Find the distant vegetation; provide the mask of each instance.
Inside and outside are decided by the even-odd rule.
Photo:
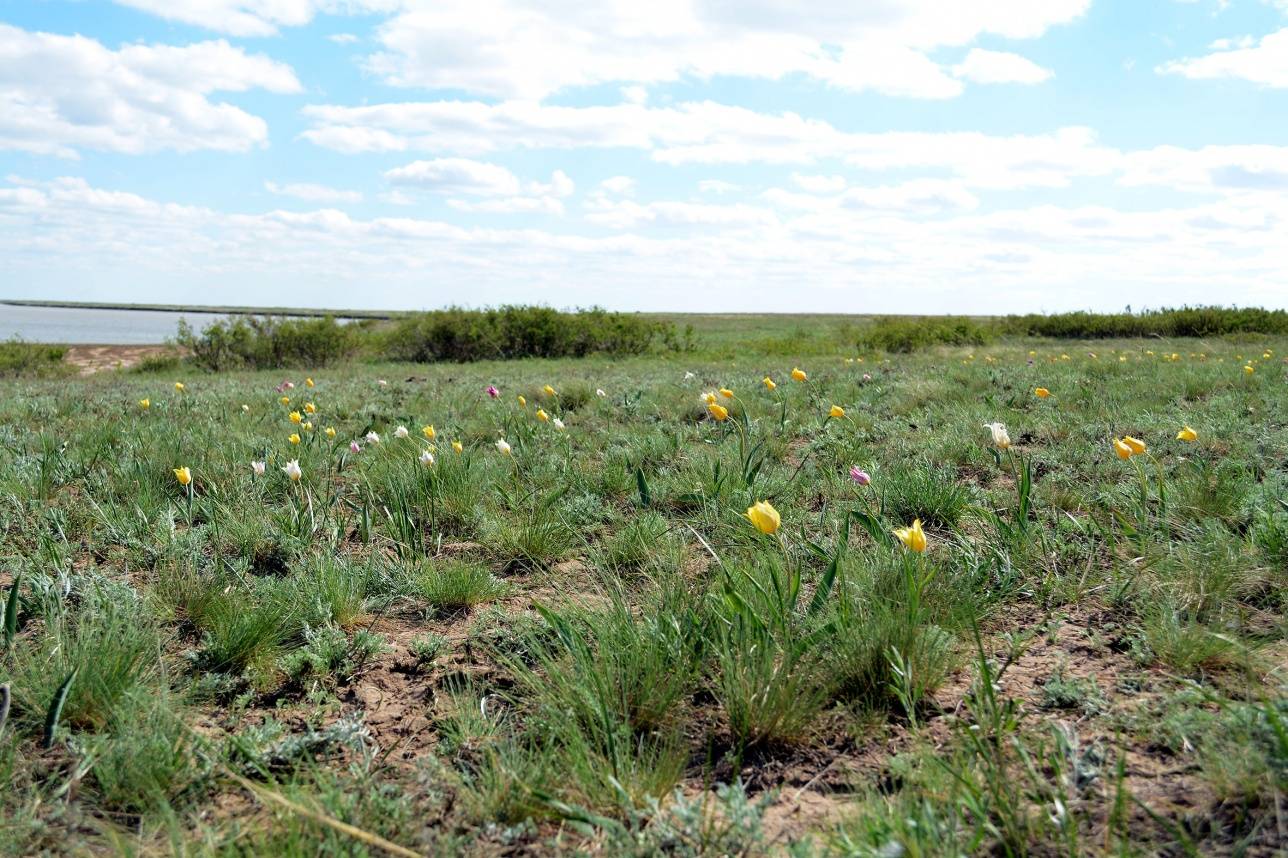
[[[580,357],[592,354],[637,355],[657,349],[675,351],[690,347],[692,332],[679,335],[674,324],[633,315],[594,309],[563,312],[540,306],[508,306],[483,310],[449,309],[407,315],[382,328],[360,323],[342,324],[331,317],[316,319],[240,316],[212,323],[198,333],[181,321],[177,342],[189,351],[197,364],[211,371],[325,366],[360,353],[375,359],[421,362],[466,362],[498,359]]]
[[[1147,337],[1203,337],[1243,334],[1288,334],[1288,311],[1254,308],[1184,307],[1178,308],[1107,314],[1082,311],[1049,315],[1035,314],[987,319],[945,316],[879,316],[857,336],[858,348],[897,353],[906,353],[938,345],[985,345],[1002,337],[1043,337],[1059,339],[1117,339]]]

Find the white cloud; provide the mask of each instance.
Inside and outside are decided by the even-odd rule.
[[[521,187],[517,176],[504,167],[490,163],[461,158],[443,158],[417,161],[388,171],[384,174],[386,179],[394,184],[415,187],[443,194],[464,194],[490,196],[516,195]]]
[[[1128,153],[1124,159],[1124,171],[1119,181],[1126,186],[1159,186],[1194,192],[1252,193],[1263,192],[1281,194],[1288,190],[1288,146],[1254,145],[1215,145],[1193,149],[1165,146]]]
[[[788,0],[662,0],[642,6],[633,0],[605,0],[592,4],[540,4],[517,0],[444,0],[411,4],[376,28],[381,49],[370,57],[369,68],[395,86],[454,89],[502,99],[539,99],[563,89],[607,83],[649,84],[726,76],[777,79],[796,73],[851,91],[869,90],[907,97],[942,98],[958,95],[963,85],[928,55],[938,47],[966,45],[985,33],[1015,39],[1035,38],[1084,14],[1090,0],[1049,0],[1037,3],[1020,0],[908,0],[865,4],[833,0],[802,5]]]
[[[313,202],[360,202],[363,198],[362,193],[357,191],[342,190],[319,184],[307,183],[295,183],[281,184],[271,181],[265,181],[265,187],[271,194],[293,197],[301,200]]]
[[[648,151],[655,161],[668,164],[811,164],[834,158],[856,168],[874,170],[917,168],[949,171],[974,186],[1004,188],[1065,186],[1076,176],[1105,175],[1115,168],[1119,152],[1098,144],[1092,131],[1074,126],[1045,134],[996,136],[977,132],[842,132],[826,122],[789,113],[768,114],[712,102],[692,102],[664,108],[627,104],[576,108],[520,102],[486,103],[455,101],[381,104],[357,107],[315,105],[303,111],[315,124],[302,135],[315,143],[344,152],[426,150],[457,153],[489,152],[504,149],[624,148]]]
[[[1158,73],[1177,74],[1192,79],[1240,79],[1274,88],[1288,88],[1288,27],[1262,37],[1256,44],[1239,40],[1224,43],[1231,49],[1218,49],[1204,56],[1171,61],[1157,67]]]
[[[910,296],[934,311],[981,313],[1121,306],[1125,294],[1134,305],[1220,301],[1285,306],[1281,275],[1288,267],[1288,248],[1281,239],[1288,217],[1285,195],[1221,195],[1190,206],[1124,210],[1102,205],[1037,205],[926,214],[913,210],[877,212],[845,207],[833,196],[796,194],[814,207],[786,208],[769,201],[716,205],[664,200],[644,205],[628,201],[596,213],[605,235],[579,235],[565,230],[475,228],[415,217],[356,218],[336,209],[226,213],[202,207],[174,205],[68,178],[49,182],[0,182],[0,253],[13,277],[41,276],[43,283],[131,284],[138,300],[195,296],[221,303],[257,303],[272,289],[308,288],[312,301],[329,306],[415,306],[463,299],[474,305],[545,300],[560,305],[596,303],[625,309],[874,312],[905,310]]]
[[[733,193],[741,189],[740,185],[722,180],[701,180],[698,184],[699,191],[704,193],[721,194]]]
[[[842,190],[847,183],[844,177],[837,175],[813,175],[793,173],[791,177],[794,184],[803,190],[812,193],[832,193]]]
[[[131,44],[114,51],[91,38],[31,32],[0,23],[0,148],[72,157],[80,147],[135,154],[168,149],[187,151],[202,149],[243,151],[266,143],[268,134],[264,120],[228,103],[210,101],[210,93],[262,89],[279,93],[298,93],[302,87],[289,66],[260,55],[250,55],[224,41],[207,41],[184,46]]]
[[[267,36],[276,34],[280,27],[297,27],[309,23],[318,12],[341,5],[331,0],[115,0],[118,4],[134,8],[165,19],[198,26],[235,36]],[[374,3],[369,0],[349,0],[350,6],[369,9],[392,8],[393,3]]]
[[[1007,83],[1036,84],[1051,78],[1053,73],[1022,56],[1012,53],[972,48],[961,63],[952,67],[953,74],[957,77],[984,84]]]
[[[636,179],[623,175],[619,175],[611,177],[600,182],[599,188],[605,192],[616,195],[625,196],[633,195],[637,186]]]
[[[335,33],[327,36],[327,39],[337,44],[352,44],[358,42],[359,38],[355,34],[349,33]]]

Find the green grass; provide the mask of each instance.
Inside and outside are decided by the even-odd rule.
[[[1288,633],[1288,399],[1282,338],[1070,342],[1009,339],[895,355],[855,349],[871,319],[710,316],[672,319],[695,327],[698,349],[622,357],[449,364],[349,364],[297,372],[200,374],[179,364],[73,379],[0,380],[0,679],[13,701],[0,731],[0,853],[380,854],[377,837],[422,854],[1121,854],[1274,852],[1288,771],[1288,710],[1281,667]],[[743,512],[765,499],[782,515],[777,533],[761,534]],[[729,421],[710,419],[701,393],[731,388]],[[922,521],[927,551],[909,552],[891,531]],[[1149,452],[1122,462],[1110,447],[1123,434],[1146,440]],[[1014,446],[996,452],[984,423],[1005,422]],[[311,432],[286,417],[312,402]],[[1194,444],[1175,439],[1182,424],[1199,431]],[[190,490],[173,477],[180,466],[193,469]]]

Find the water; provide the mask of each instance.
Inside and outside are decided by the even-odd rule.
[[[160,344],[175,336],[179,319],[185,319],[197,331],[226,316],[212,313],[17,306],[0,303],[0,342],[17,336],[25,341],[66,344],[136,345]]]

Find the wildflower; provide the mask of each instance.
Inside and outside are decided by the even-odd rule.
[[[1034,393],[1037,398],[1044,399],[1049,397],[1050,393],[1049,389],[1042,387],[1038,387],[1034,389]]]
[[[301,443],[301,436],[297,433],[293,433],[288,437],[288,441],[293,445],[297,445]]]
[[[387,386],[388,382],[384,379],[377,379],[377,385],[381,387]]]
[[[138,403],[139,407],[145,410],[150,409],[150,398],[139,399]]]
[[[872,377],[870,374],[866,373],[865,372],[862,376],[862,380],[865,382],[871,381]]]
[[[731,399],[734,397],[734,393],[731,389],[725,388],[720,388],[719,393],[723,398]]]
[[[189,467],[185,466],[173,470],[175,477],[181,486],[188,487],[192,481],[192,475]]]
[[[729,415],[728,409],[716,403],[710,403],[707,407],[710,416],[717,421],[723,421],[727,419]]]
[[[409,433],[405,426],[399,425],[394,431],[394,438],[403,439],[408,437]]]
[[[1060,360],[1065,361],[1071,360],[1068,354],[1061,354],[1060,356]]]
[[[834,418],[843,418],[846,416],[846,412],[841,406],[833,404],[830,408],[829,413],[829,417]]]
[[[290,422],[297,424],[301,423],[303,418],[302,414],[298,411],[292,411],[289,415]]]
[[[851,467],[849,473],[852,480],[860,486],[867,486],[871,481],[871,476],[857,465]]]
[[[186,388],[183,382],[178,382],[178,381],[174,383],[174,389],[178,392],[183,393],[186,389]]]
[[[522,395],[518,395],[517,400],[521,407],[526,408],[527,402],[526,398]]]
[[[315,404],[311,402],[307,402],[304,406],[305,413],[310,414],[315,414],[317,410]]]
[[[279,399],[280,403],[284,406],[289,405],[290,401],[289,397],[284,395]]]
[[[990,429],[993,445],[1000,450],[1007,450],[1011,445],[1011,440],[1005,424],[999,422],[984,424],[984,428]]]
[[[313,431],[313,426],[312,422],[308,422],[306,421],[301,424],[302,429],[309,432]]]
[[[330,439],[334,439],[336,436],[336,431],[334,427],[328,426],[325,430],[326,436]]]
[[[250,406],[247,404],[242,404],[241,409],[244,413],[249,413],[250,411]]]
[[[707,405],[712,405],[718,402],[716,393],[712,391],[708,391],[701,394],[701,400]]]
[[[563,431],[565,428],[565,424],[559,418],[555,418],[552,422],[553,427],[558,431]]]
[[[288,390],[293,389],[296,385],[288,380],[284,382],[283,387]]]
[[[1197,441],[1198,437],[1197,432],[1187,425],[1184,425],[1175,438],[1180,441],[1191,442]]]
[[[432,440],[436,438],[436,431],[434,425],[425,425],[421,431],[425,438]]]
[[[427,466],[432,466],[435,461],[433,454],[428,450],[423,450],[419,458],[420,463]]]
[[[459,454],[463,452],[463,444],[458,440],[454,440],[451,444],[452,448],[455,453]]]
[[[368,443],[375,444],[379,444],[381,441],[380,436],[374,431],[370,431],[366,434],[365,439]]]
[[[1147,448],[1145,443],[1139,439],[1129,436],[1124,436],[1122,440],[1131,450],[1133,454],[1142,454],[1146,452]]]
[[[773,391],[777,386],[770,376],[765,376],[762,380],[762,382],[768,391]]]
[[[253,461],[250,463],[254,476],[263,476],[266,469],[266,463],[263,461]]]
[[[1250,364],[1243,366],[1243,372],[1249,376],[1255,372],[1255,368]]]
[[[287,475],[290,480],[297,482],[302,478],[302,470],[298,460],[290,460],[282,467],[282,471]]]
[[[893,533],[905,547],[912,551],[919,553],[924,552],[927,546],[927,540],[919,518],[914,520],[911,526],[893,529]]]
[[[760,532],[767,534],[773,534],[779,529],[781,522],[781,516],[768,500],[762,500],[747,508],[745,516]]]
[[[606,397],[606,392],[601,388],[597,388],[595,392],[597,397],[602,398]]]
[[[551,385],[547,384],[542,389],[544,394],[549,397],[554,397],[556,393],[555,389]]]
[[[807,380],[807,374],[798,368],[793,368],[790,375],[792,379],[798,382],[803,382]]]
[[[512,450],[511,446],[503,439],[498,439],[495,445],[499,452],[506,456],[511,455]]]
[[[542,422],[546,422],[549,420],[549,416],[543,409],[539,408],[535,413],[535,417]]]
[[[305,383],[306,387],[311,388],[315,386],[313,379],[309,377],[305,379]]]
[[[684,375],[684,380],[689,380],[695,377],[694,373],[690,371],[686,371]]]
[[[361,448],[357,441],[354,440],[350,442],[349,448],[352,453],[356,453],[360,452]]]
[[[1112,443],[1113,449],[1118,458],[1122,460],[1126,460],[1130,458],[1132,454],[1132,448],[1122,440],[1118,439],[1114,439]]]

